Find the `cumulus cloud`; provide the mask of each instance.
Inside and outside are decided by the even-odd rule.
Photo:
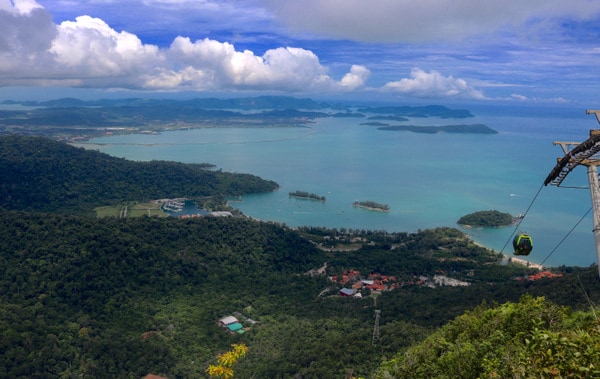
[[[288,47],[267,50],[263,56],[256,56],[251,50],[237,51],[232,44],[206,39],[193,42],[188,38],[177,37],[173,42],[166,53],[171,60],[185,65],[186,76],[181,78],[181,84],[197,88],[210,89],[236,88],[257,89],[268,89],[288,91],[332,88],[334,82],[326,73],[326,68],[320,64],[317,55],[305,49]],[[171,76],[173,81],[177,82],[180,73],[173,70],[163,75]]]
[[[455,40],[468,36],[491,32],[503,27],[510,26],[514,27],[563,17],[582,20],[588,19],[600,13],[600,2],[585,0],[572,0],[567,2],[563,0],[528,1],[516,0],[492,1],[470,0],[443,0],[433,1],[411,0],[396,1],[382,0],[261,0],[274,13],[293,30],[315,33],[335,38],[369,41],[395,42],[406,41]]]
[[[434,70],[427,72],[418,68],[411,69],[410,78],[402,78],[401,80],[387,83],[382,89],[384,91],[425,98],[454,98],[475,99],[482,100],[486,98],[482,92],[469,85],[465,80],[453,78],[452,76],[444,76],[440,73]]]
[[[341,87],[349,90],[353,90],[363,86],[370,75],[370,71],[366,67],[358,65],[352,65],[350,72],[345,75],[342,79],[339,84]]]
[[[83,77],[107,77],[127,75],[146,70],[161,62],[157,46],[143,44],[137,36],[123,31],[118,33],[102,20],[88,16],[80,16],[74,21],[64,21],[58,27],[58,35],[54,40],[50,52],[55,55],[57,63],[64,68],[69,75]]]
[[[52,16],[33,1],[15,1],[14,5],[8,0],[0,0],[0,74],[21,73],[25,74],[36,67],[38,62],[43,63],[50,59],[47,52],[51,45],[53,40],[57,33],[56,27],[52,22]]]
[[[195,41],[179,36],[166,48],[144,43],[134,34],[124,31],[117,31],[101,19],[88,16],[79,16],[73,21],[65,21],[57,25],[52,23],[50,15],[32,0],[23,0],[12,3],[0,0],[0,64],[0,85],[58,84],[87,87],[177,90],[216,90],[231,89],[235,90],[320,91],[352,90],[364,85],[369,73],[363,66],[352,66],[349,72],[338,81],[328,75],[328,69],[320,63],[316,54],[306,49],[291,47],[281,47],[267,50],[261,57],[249,50],[238,51],[233,44],[218,41],[207,38]]]

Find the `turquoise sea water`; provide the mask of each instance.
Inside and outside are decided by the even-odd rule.
[[[482,108],[472,111],[477,117],[461,120],[429,118],[414,119],[404,124],[435,125],[484,123],[500,133],[493,135],[471,134],[426,134],[396,131],[382,131],[373,126],[358,125],[366,119],[342,118],[321,119],[305,128],[266,128],[262,129],[212,128],[166,132],[159,135],[130,135],[103,137],[89,141],[90,146],[112,155],[135,160],[167,160],[211,163],[226,171],[250,173],[276,181],[282,187],[274,193],[247,196],[231,204],[250,216],[294,226],[305,225],[408,232],[440,226],[457,227],[456,220],[467,213],[493,209],[514,214],[523,213],[531,206],[519,229],[530,233],[534,239],[534,250],[528,259],[548,265],[571,265],[588,266],[596,261],[590,213],[561,244],[568,233],[591,207],[589,189],[543,187],[533,202],[545,178],[563,152],[552,141],[584,141],[589,135],[589,130],[599,127],[594,117],[585,115],[585,110],[523,110]],[[506,253],[513,252],[510,243],[503,249],[515,227],[496,229],[461,229],[484,245]],[[371,200],[389,205],[392,212],[382,213],[351,207],[354,200]],[[585,167],[580,167],[570,174],[563,185],[588,187]],[[288,193],[297,190],[312,192],[326,197],[326,202],[316,202],[288,197]]]

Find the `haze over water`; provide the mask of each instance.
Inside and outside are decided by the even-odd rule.
[[[323,118],[305,128],[211,128],[165,132],[159,135],[137,134],[97,138],[90,141],[93,147],[109,154],[134,160],[170,160],[191,163],[211,163],[226,171],[249,173],[276,181],[282,188],[272,193],[244,196],[241,202],[230,203],[248,216],[295,226],[308,225],[338,228],[413,232],[417,230],[442,226],[458,227],[483,245],[508,254],[512,253],[512,245],[508,241],[515,227],[492,229],[464,229],[455,223],[460,217],[471,212],[494,209],[515,215],[529,210],[519,229],[530,233],[534,240],[534,250],[528,259],[537,263],[545,261],[545,265],[570,265],[587,266],[596,262],[596,258],[592,229],[591,212],[571,234],[566,236],[591,206],[585,167],[579,167],[567,177],[562,186],[581,186],[587,189],[543,187],[534,202],[535,196],[547,175],[564,152],[553,141],[582,141],[588,138],[590,129],[598,128],[596,118],[585,115],[585,109],[562,109],[549,111],[545,109],[479,108],[466,107],[477,117],[465,119],[416,118],[406,122],[388,122],[393,125],[439,125],[484,123],[500,134],[426,134],[401,131],[382,131],[373,126],[359,125],[368,121],[363,118]],[[351,207],[355,200],[371,200],[390,205],[391,212],[383,213]],[[290,198],[287,193],[296,190],[311,192],[326,197],[326,203]]]

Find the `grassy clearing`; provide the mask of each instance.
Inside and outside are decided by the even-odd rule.
[[[98,218],[107,217],[116,217],[120,218],[127,217],[131,217],[152,216],[165,217],[169,216],[161,210],[161,204],[148,202],[144,203],[124,204],[116,206],[104,206],[95,208],[96,215]]]
[[[129,211],[128,209],[127,217],[138,217],[146,215],[149,216],[167,217],[168,216],[161,208],[161,204],[155,203],[140,203],[129,206]]]
[[[103,207],[98,207],[94,209],[96,213],[96,217],[100,218],[105,217],[118,217],[120,213],[122,206],[101,206]]]

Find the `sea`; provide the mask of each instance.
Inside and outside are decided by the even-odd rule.
[[[389,122],[390,124],[432,126],[482,123],[499,132],[495,134],[418,133],[407,131],[386,131],[366,124],[366,118],[319,118],[303,127],[259,128],[208,128],[166,131],[159,134],[134,134],[106,136],[89,140],[84,147],[136,161],[165,160],[193,163],[210,163],[225,171],[254,174],[277,182],[281,188],[271,193],[248,195],[232,199],[230,204],[248,216],[291,226],[322,226],[327,228],[409,232],[438,227],[454,227],[463,231],[478,243],[507,255],[512,255],[512,238],[516,233],[527,232],[533,239],[534,249],[527,258],[530,262],[550,266],[589,266],[597,261],[593,234],[590,191],[585,167],[576,167],[559,187],[542,184],[564,152],[554,141],[582,142],[588,138],[590,130],[598,128],[598,122],[593,115],[586,115],[585,109],[572,107],[520,107],[496,105],[463,106],[476,116],[468,119],[414,118],[407,122]],[[486,210],[526,215],[518,225],[498,228],[469,228],[458,225],[457,221],[462,215]],[[367,200],[389,205],[390,213],[352,207],[353,202]],[[289,197],[292,191],[304,191],[327,197],[324,202]]]

